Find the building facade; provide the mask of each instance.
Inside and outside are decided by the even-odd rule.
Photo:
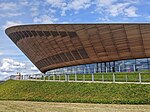
[[[150,70],[150,24],[44,24],[42,25],[24,25],[11,27],[6,29],[6,33],[10,38],[41,72],[45,73],[46,72],[52,74],[60,74],[85,73],[108,72],[126,72],[146,70]]]
[[[52,75],[55,74],[89,74],[93,73],[114,72],[130,72],[145,71],[150,70],[150,58],[143,58],[141,59],[137,59],[127,60],[123,60],[110,62],[106,62],[96,63],[80,65],[68,67],[60,68],[49,71],[47,73]]]

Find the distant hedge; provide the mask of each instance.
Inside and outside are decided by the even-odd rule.
[[[0,84],[0,100],[19,100],[34,101],[38,101],[59,102],[64,102],[93,103],[115,104],[150,104],[150,85],[138,84],[116,84],[112,83],[108,84],[104,83],[88,83],[78,82],[80,83],[74,82],[56,82],[36,81],[21,81],[9,80],[2,84]]]

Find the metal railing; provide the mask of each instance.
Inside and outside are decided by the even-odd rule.
[[[114,83],[121,82],[127,83],[129,82],[146,83],[150,83],[150,72],[126,72],[124,73],[99,73],[93,74],[95,73],[89,74],[65,74],[61,75],[63,74],[57,75],[56,74],[50,75],[40,75],[42,76],[34,75],[28,75],[20,76],[18,79],[18,75],[16,78],[13,77],[14,80],[35,80],[52,81],[64,81],[81,82],[110,82]]]
[[[88,81],[95,82],[93,81],[108,82],[114,82],[112,83],[121,82],[136,82],[140,83],[145,82],[150,83],[150,72],[141,72],[131,73],[127,72],[125,73],[106,73],[90,74],[75,74],[67,75],[69,74],[61,75],[56,75],[52,74],[54,75],[44,76],[46,77],[42,79],[44,80],[55,81],[83,81],[81,82],[86,81],[84,82]]]

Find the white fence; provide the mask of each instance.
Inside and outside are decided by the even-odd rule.
[[[19,80],[39,80],[56,81],[83,81],[87,82],[85,81],[91,82],[89,81],[94,82],[94,81],[105,82],[114,82],[112,83],[121,82],[136,82],[141,83],[143,82],[150,83],[150,72],[146,72],[132,73],[127,72],[125,73],[104,73],[88,74],[72,74],[68,75],[70,74],[60,75],[62,74],[58,75],[55,74],[51,75],[46,75],[42,74],[38,75],[36,74],[32,75],[28,75],[10,76],[10,79]]]

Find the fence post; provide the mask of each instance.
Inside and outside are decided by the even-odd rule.
[[[85,74],[83,74],[83,81],[85,81]]]
[[[126,73],[126,82],[128,82],[128,77]]]
[[[102,72],[102,80],[104,83],[104,74]]]
[[[53,82],[55,79],[55,75],[53,75]]]
[[[46,79],[44,74],[44,76],[44,82]]]
[[[68,73],[67,77],[68,75],[67,80],[68,82],[70,79],[69,80],[70,76]]]
[[[77,76],[75,72],[75,81],[77,81]]]
[[[62,80],[60,79],[61,75],[59,75],[59,81]]]
[[[115,74],[113,72],[113,83],[115,83]]]
[[[65,81],[67,81],[67,75],[65,73]]]
[[[94,81],[94,74],[92,72],[92,81]]]
[[[141,83],[141,73],[139,73],[139,83]]]

